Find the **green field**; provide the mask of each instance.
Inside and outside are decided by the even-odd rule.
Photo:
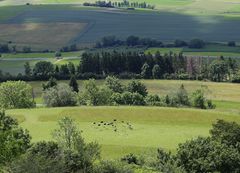
[[[187,108],[172,108],[150,107],[127,107],[123,106],[113,107],[108,106],[98,107],[87,107],[83,106],[79,107],[48,108],[40,107],[33,109],[7,110],[8,114],[18,119],[22,127],[27,128],[32,136],[34,142],[44,140],[50,140],[52,130],[56,127],[56,123],[61,117],[68,116],[76,120],[81,130],[83,130],[83,135],[87,141],[96,141],[100,143],[102,147],[102,156],[105,158],[118,158],[123,155],[129,153],[139,153],[155,151],[159,147],[171,150],[174,152],[178,144],[187,140],[199,136],[207,136],[212,123],[219,119],[223,119],[229,121],[235,121],[240,123],[240,85],[228,83],[219,83],[195,81],[159,80],[142,80],[148,89],[149,93],[156,94],[163,96],[176,92],[176,91],[182,83],[189,93],[199,88],[204,87],[209,98],[213,100],[217,107],[213,110],[203,110]],[[37,103],[42,103],[41,95],[42,91],[41,84],[44,82],[30,82],[34,89]],[[116,119],[117,132],[111,126],[100,124],[101,120],[107,123],[111,122]],[[103,84],[103,80],[97,80],[98,85]],[[84,81],[78,81],[81,89]],[[130,123],[133,129],[129,129],[129,126],[125,124]],[[125,85],[129,80],[122,80]],[[61,82],[69,82],[67,81],[58,81]],[[97,125],[92,124],[95,122]]]
[[[174,151],[179,143],[198,136],[207,136],[212,122],[214,122],[218,119],[224,119],[230,121],[240,122],[240,115],[226,114],[219,112],[188,109],[160,108],[154,107],[74,107],[70,108],[41,108],[24,110],[10,110],[6,113],[17,118],[21,121],[21,126],[28,129],[33,137],[33,141],[50,140],[51,138],[51,132],[56,126],[56,121],[62,117],[69,116],[77,121],[81,130],[83,130],[83,135],[87,141],[96,141],[101,144],[103,157],[108,158],[115,158],[131,152],[132,153],[138,153],[151,150],[159,147]],[[117,132],[115,132],[113,128],[103,125],[99,127],[92,124],[99,121],[110,122],[117,118]],[[122,122],[122,121],[130,123],[133,128],[132,130],[128,129]]]
[[[193,81],[143,80],[147,87],[150,93],[158,94],[161,96],[174,93],[181,84],[184,84],[186,89],[191,92],[199,88],[204,87],[209,98],[213,99],[217,107],[215,110],[202,110],[186,108],[170,108],[148,107],[126,107],[122,106],[116,107],[77,107],[55,108],[44,108],[13,110],[8,110],[7,113],[19,119],[22,127],[29,129],[34,141],[47,140],[51,140],[51,132],[56,126],[57,120],[64,116],[69,116],[77,121],[81,130],[83,130],[83,134],[87,141],[96,141],[100,143],[102,147],[103,158],[116,158],[130,152],[136,153],[149,152],[159,147],[175,151],[178,144],[188,139],[194,138],[200,135],[207,136],[212,123],[219,119],[224,119],[230,121],[240,122],[240,85],[227,83],[220,83]],[[100,121],[109,122],[115,119],[119,120],[117,133],[111,127],[103,125],[99,127],[92,124],[96,121],[97,125]],[[41,84],[44,82],[29,82],[33,87],[39,103],[41,103]],[[133,131],[127,128],[122,121],[130,123],[133,127]],[[81,88],[84,81],[78,81]],[[122,83],[127,83],[127,80],[123,80]],[[101,80],[96,83],[103,84]],[[59,81],[63,83],[68,81]]]

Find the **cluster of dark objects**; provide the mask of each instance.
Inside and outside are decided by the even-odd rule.
[[[107,122],[103,121],[97,122],[93,122],[93,125],[97,125],[95,126],[99,127],[109,126],[115,129],[113,130],[116,132],[118,131],[117,124],[118,126],[118,122],[124,124],[126,124],[128,129],[133,130],[133,126],[128,122],[122,121],[118,121],[117,119],[113,119],[115,120],[109,122],[105,121]]]

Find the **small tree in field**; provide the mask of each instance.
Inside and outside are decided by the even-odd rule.
[[[46,105],[50,107],[65,106],[75,106],[77,102],[76,95],[76,94],[69,85],[65,84],[61,83],[63,84],[58,84],[58,85],[48,89],[44,91],[43,96],[44,101]]]
[[[0,85],[0,107],[5,109],[14,108],[30,108],[35,106],[35,103],[33,99],[32,91],[32,87],[28,84],[26,82],[20,81],[7,81],[9,82],[5,82]]]
[[[80,132],[82,131],[78,130],[76,123],[69,117],[65,117],[59,121],[58,124],[58,128],[53,131],[53,137],[57,142],[60,147],[64,150],[65,156],[65,163],[64,163],[68,169],[67,173],[68,172],[90,172],[89,169],[92,169],[93,164],[100,156],[100,148],[98,144],[94,142],[90,143],[86,143],[82,137]]]

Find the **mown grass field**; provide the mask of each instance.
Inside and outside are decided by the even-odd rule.
[[[57,120],[65,116],[69,116],[77,121],[79,127],[83,132],[82,134],[87,141],[98,141],[102,146],[102,153],[104,158],[115,158],[131,152],[132,153],[137,153],[155,150],[159,147],[170,150],[175,151],[178,144],[187,140],[200,136],[207,136],[212,122],[214,122],[218,119],[224,119],[230,121],[240,122],[240,115],[226,114],[219,112],[188,109],[162,108],[152,107],[74,107],[70,108],[40,108],[25,110],[10,110],[6,113],[17,118],[21,121],[21,126],[28,129],[33,137],[33,141],[50,140],[52,131],[56,126]],[[112,122],[115,118],[117,121],[116,133],[111,126],[100,124],[101,121],[108,122]],[[131,124],[133,130],[130,130],[126,124],[127,123]],[[95,122],[101,126],[92,124]]]

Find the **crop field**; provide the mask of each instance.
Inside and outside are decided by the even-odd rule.
[[[0,27],[4,31],[0,35],[0,41],[11,41],[20,46],[28,44],[33,46],[33,47],[45,49],[47,48],[52,49],[60,48],[66,45],[75,43],[82,46],[90,45],[105,36],[111,35],[115,35],[120,38],[125,38],[130,35],[136,35],[142,37],[148,37],[164,41],[172,41],[178,38],[178,39],[189,40],[193,38],[200,38],[207,41],[225,42],[232,40],[239,42],[240,40],[239,33],[240,21],[235,18],[228,18],[221,16],[217,16],[211,15],[207,16],[201,15],[196,16],[170,12],[131,12],[126,10],[98,8],[89,9],[67,6],[65,10],[59,6],[50,10],[49,4],[45,6],[30,6],[24,9],[22,13],[17,14],[13,17],[0,20]],[[17,7],[12,7],[13,10],[24,7],[21,6]],[[7,30],[9,34],[4,34]]]
[[[1,32],[0,35],[0,42],[4,43],[5,42],[10,42],[17,45],[17,47],[31,46],[32,49],[36,50],[36,49],[40,50],[47,49],[53,50],[62,47],[63,45],[67,45],[69,41],[75,37],[86,25],[85,23],[22,23],[20,24],[1,24],[0,27]]]
[[[218,119],[224,119],[230,121],[240,122],[240,115],[226,114],[220,112],[210,111],[205,111],[189,109],[161,108],[153,107],[73,107],[71,108],[44,108],[16,110],[10,110],[6,113],[17,118],[21,121],[21,126],[28,129],[33,137],[33,141],[50,140],[52,131],[56,126],[57,120],[65,116],[69,116],[77,121],[84,137],[88,141],[97,141],[102,147],[102,153],[104,158],[116,158],[128,153],[139,153],[141,152],[155,150],[160,147],[174,151],[179,143],[184,142],[185,140],[194,138],[200,135],[203,136],[207,136],[212,123]],[[117,128],[107,125],[113,121]],[[105,123],[101,123],[102,120]]]

